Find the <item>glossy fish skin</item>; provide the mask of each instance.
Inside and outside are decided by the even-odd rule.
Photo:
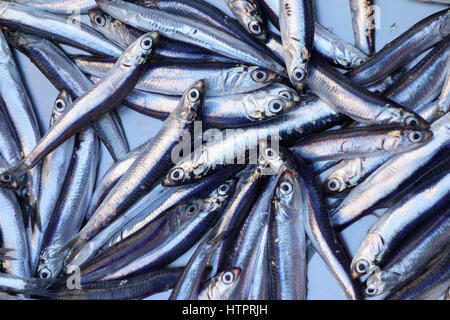
[[[0,108],[0,153],[2,160],[6,163],[1,163],[0,166],[3,167],[14,166],[20,161],[22,157],[21,152],[21,148],[16,138],[15,134],[11,125],[10,126],[10,121],[2,108]]]
[[[372,125],[395,124],[403,126],[419,126],[424,128],[428,128],[429,124],[417,114],[393,101],[380,96],[360,86],[355,84],[345,76],[328,66],[321,60],[314,58],[310,68],[310,72],[306,82],[309,88],[321,98],[326,103],[337,111],[347,115],[358,122]]]
[[[72,108],[67,111],[44,136],[37,145],[13,171],[20,174],[27,170],[34,167],[40,160],[77,132],[84,128],[89,122],[107,112],[121,101],[132,88],[144,71],[146,66],[147,56],[152,52],[152,45],[157,41],[157,33],[149,33],[140,38],[123,53],[116,63],[113,69],[108,72],[104,79],[92,87],[90,91],[75,101]]]
[[[314,38],[314,17],[311,0],[292,1],[294,0],[280,0],[279,5],[280,9],[279,18],[281,37],[283,45],[286,68],[292,84],[299,90],[303,89],[309,70],[309,61],[312,54]]]
[[[70,256],[72,257],[77,254],[79,249],[90,239],[133,205],[147,192],[155,185],[158,180],[170,167],[172,163],[171,157],[172,149],[180,143],[180,139],[186,131],[192,132],[194,123],[198,118],[204,98],[205,86],[204,81],[200,80],[190,86],[180,100],[178,107],[164,123],[153,139],[153,143],[141,152],[132,165],[116,184],[94,213],[92,217],[80,232],[68,246],[72,248]]]
[[[251,284],[250,289],[248,296],[248,300],[269,300],[270,296],[270,279],[269,274],[268,265],[267,261],[269,260],[268,255],[267,244],[266,246],[268,235],[268,225],[266,225],[262,232],[263,232],[262,238],[260,243],[258,256],[255,267],[257,271],[258,270],[254,276],[253,281]]]
[[[102,33],[104,36],[112,41],[122,48],[125,49],[140,36],[145,32],[143,32],[131,27],[114,18],[97,8],[89,11],[89,16],[92,27]],[[238,62],[230,59],[196,47],[190,46],[181,42],[163,39],[161,39],[153,54],[153,58],[156,60],[167,59],[178,59],[186,61],[192,61],[231,62]]]
[[[58,46],[47,40],[18,32],[8,33],[8,40],[19,50],[26,55],[56,88],[60,91],[67,90],[74,100],[79,98],[86,94],[93,86],[92,82],[85,76]],[[91,123],[97,134],[115,161],[126,153],[129,148],[125,137],[121,132],[120,128],[115,123],[113,113],[106,113]]]
[[[306,233],[312,245],[319,254],[326,264],[328,268],[346,295],[347,299],[356,300],[362,299],[359,282],[351,278],[350,271],[350,259],[345,248],[340,241],[332,226],[327,210],[321,188],[318,184],[315,176],[304,160],[298,157],[296,157],[298,177],[301,184],[303,205],[303,218],[305,222],[305,227]]]
[[[198,300],[228,300],[230,293],[237,284],[241,270],[238,268],[231,268],[219,273],[205,283],[200,291],[198,296]]]
[[[354,158],[360,156],[366,157],[400,153],[415,149],[432,138],[432,132],[428,129],[423,130],[419,128],[407,128],[388,126],[377,126],[375,127],[359,127],[346,129],[334,130],[313,135],[304,141],[290,147],[290,151],[299,156],[307,160],[314,161]]]
[[[14,250],[6,254],[15,260],[4,259],[1,264],[1,267],[9,274],[25,278],[29,278],[31,276],[28,246],[22,213],[21,207],[17,198],[13,191],[0,189],[0,201],[1,205],[0,212],[0,225],[1,247],[4,249],[11,249]]]
[[[351,266],[353,275],[355,278],[367,273],[371,273],[375,268],[386,260],[388,256],[401,241],[405,237],[407,232],[413,232],[423,221],[428,220],[435,215],[440,213],[442,209],[449,205],[450,175],[448,172],[449,166],[444,164],[443,166],[439,166],[430,173],[417,185],[405,196],[399,201],[395,203],[369,231],[354,257]]]
[[[226,168],[231,165],[226,162],[230,159],[241,160],[243,159],[236,159],[236,155],[244,155],[251,147],[255,147],[259,141],[265,141],[272,136],[279,137],[281,143],[288,143],[307,136],[313,133],[330,128],[344,120],[343,116],[329,108],[324,102],[316,98],[311,98],[302,102],[289,112],[273,119],[262,123],[257,126],[248,126],[239,131],[238,135],[229,135],[218,141],[202,145],[199,150],[194,151],[193,157],[189,156],[179,162],[172,170],[180,169],[183,170],[183,179],[176,181],[171,178],[170,174],[161,182],[166,186],[172,186],[189,184],[208,176],[216,172],[222,168]],[[248,163],[248,159],[244,159]]]
[[[32,274],[34,274],[38,267],[41,244],[46,230],[57,203],[59,197],[62,191],[66,176],[68,174],[74,149],[75,141],[75,137],[71,137],[53,152],[48,155],[43,161],[42,167],[41,182],[37,210],[40,217],[41,228],[36,228],[30,231],[28,236]],[[55,101],[50,121],[50,127],[61,117],[64,112],[72,106],[72,100],[67,91],[62,90]]]
[[[60,249],[79,231],[85,216],[94,188],[99,157],[99,144],[93,128],[88,128],[81,132],[76,136],[75,149],[67,176],[55,207],[43,237],[41,248],[39,264],[37,272],[40,278],[45,279],[56,278],[63,268],[64,256]]]
[[[267,17],[274,26],[276,28],[279,30],[279,26],[278,9],[278,0],[270,1],[272,0],[257,0],[262,10]]]
[[[104,11],[125,23],[142,30],[158,30],[162,35],[172,39],[187,42],[221,54],[228,57],[271,70],[281,75],[285,73],[284,68],[272,58],[265,55],[243,41],[235,38],[218,29],[199,22],[193,19],[181,16],[175,16],[157,9],[146,8],[122,1],[101,0],[97,2],[100,8]]]
[[[433,133],[433,138],[426,144],[414,150],[401,154],[395,155],[376,170],[360,184],[351,191],[337,209],[331,213],[332,220],[335,226],[339,226],[343,228],[364,215],[371,212],[385,201],[393,197],[394,193],[398,194],[402,190],[410,186],[428,171],[430,167],[448,154],[449,148],[448,142],[450,133],[450,115],[446,114],[438,120],[432,124],[431,129]],[[403,169],[408,167],[408,171]]]
[[[50,288],[44,291],[40,290],[33,293],[37,296],[43,297],[44,299],[59,300],[130,300],[143,299],[155,294],[166,291],[172,288],[181,275],[183,268],[168,268],[155,271],[148,272],[124,279],[107,281],[100,281],[83,284],[81,289],[68,289],[64,287],[60,288]]]
[[[219,96],[225,96],[250,92],[264,87],[270,84],[275,80],[276,76],[273,72],[264,70],[258,67],[244,66],[236,66],[232,64],[226,64],[216,63],[212,65],[205,65],[205,63],[197,63],[182,61],[165,61],[161,62],[154,62],[136,85],[136,89],[150,92],[177,96],[181,96],[187,88],[187,83],[192,83],[199,79],[205,80],[206,90],[205,95],[210,97]],[[80,56],[72,58],[78,67],[85,73],[101,78],[114,64],[113,60]]]
[[[417,278],[413,279],[401,288],[392,291],[388,296],[383,299],[388,300],[435,300],[442,296],[442,292],[446,292],[446,296],[445,300],[447,300],[448,290],[448,285],[450,281],[450,257],[448,249],[442,256],[421,274]]]
[[[60,14],[77,14],[86,13],[97,6],[95,0],[79,0],[75,1],[69,0],[10,0],[13,2],[17,3],[45,11]]]
[[[149,147],[153,143],[153,139],[150,139],[135,149],[129,152],[126,157],[114,163],[108,170],[104,175],[99,183],[97,184],[91,200],[89,208],[86,215],[86,220],[90,219],[95,211],[102,202],[113,187],[127,171],[137,158],[142,150]]]
[[[427,266],[432,261],[449,248],[450,232],[450,212],[448,206],[436,217],[417,230],[417,232],[409,236],[395,252],[391,255],[390,259],[371,275],[365,282],[365,294],[368,296],[374,296],[389,292],[393,289],[402,286],[405,282],[418,276]]]
[[[375,14],[373,9],[374,1],[372,0],[349,0],[351,10],[353,29],[356,47],[358,48],[370,56],[375,53],[375,23],[379,23],[378,21],[374,21],[374,17],[370,17]]]
[[[349,79],[354,82],[361,85],[369,84],[378,80],[390,73],[400,68],[431,47],[449,35],[450,31],[450,13],[448,9],[444,9],[420,21],[375,54],[371,59],[359,67],[351,71],[346,74]]]
[[[119,57],[122,53],[122,49],[107,39],[101,34],[89,26],[70,17],[67,17],[19,4],[3,1],[0,5],[0,24],[13,29],[26,30],[34,34],[74,46],[92,53],[115,57]]]
[[[260,41],[265,42],[267,38],[267,24],[264,20],[262,13],[261,8],[257,0],[225,0],[225,1],[229,8],[240,23],[247,31],[249,33],[260,40]]]
[[[251,294],[253,290],[260,292],[264,290],[269,294],[269,287],[257,289],[252,287],[256,285],[258,274],[264,271],[258,268],[258,263],[261,255],[264,255],[264,251],[267,241],[267,233],[264,232],[268,224],[272,198],[276,187],[279,176],[274,175],[269,177],[266,185],[262,188],[260,196],[255,203],[237,236],[232,252],[229,259],[229,265],[234,265],[241,269],[241,276],[237,284],[230,294],[230,299],[235,300],[252,300]],[[268,277],[268,273],[262,276]]]
[[[440,96],[437,103],[436,112],[436,117],[442,116],[443,115],[449,111],[450,107],[450,73],[448,73],[447,76],[445,83]]]
[[[164,240],[152,250],[141,251],[145,254],[127,264],[122,262],[122,267],[119,269],[113,269],[103,274],[105,280],[121,278],[148,270],[153,270],[169,264],[184,253],[198,241],[199,241],[206,232],[212,227],[214,223],[220,216],[230,196],[230,192],[233,188],[234,180],[226,181],[215,190],[202,202],[196,204],[196,211],[192,216],[192,205],[196,202],[189,202],[183,209],[190,218],[184,218],[189,220],[184,226],[182,221],[178,221],[178,230],[176,225],[173,225],[173,221],[169,222],[169,229],[176,229],[171,231],[172,235]],[[178,219],[183,220],[183,216]]]
[[[0,98],[3,110],[9,121],[12,131],[17,138],[22,152],[21,156],[25,156],[29,154],[39,141],[41,137],[40,129],[37,120],[32,104],[25,88],[9,47],[2,31],[0,34],[0,72],[2,76],[0,78]],[[41,169],[38,165],[35,169],[28,172],[26,178],[26,194],[28,203],[31,207],[35,207],[38,200]],[[18,184],[13,182],[10,175],[11,180],[5,181],[5,185],[11,185],[18,187]]]
[[[223,128],[240,127],[253,124],[267,120],[287,112],[294,108],[300,101],[300,97],[296,91],[287,86],[276,82],[263,88],[248,93],[235,95],[215,97],[206,97],[204,102],[202,116],[203,126],[211,128]],[[165,119],[176,107],[179,98],[174,96],[170,96],[134,90],[125,100],[125,105],[140,113],[159,119]]]
[[[384,93],[384,96],[399,103],[404,106],[416,110],[419,106],[428,104],[441,94],[442,89],[447,78],[448,71],[450,68],[450,36],[448,36],[433,48],[434,49],[424,58],[419,62],[400,79]]]
[[[268,246],[269,267],[271,283],[271,299],[278,300],[306,300],[307,295],[306,260],[307,247],[304,220],[304,200],[302,196],[302,188],[293,169],[288,167],[281,175],[273,198],[269,221]]]

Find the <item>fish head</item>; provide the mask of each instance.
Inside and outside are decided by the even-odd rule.
[[[108,28],[111,22],[111,17],[98,8],[94,8],[94,9],[89,10],[88,14],[91,24],[95,29],[99,29]]]
[[[7,169],[0,173],[0,188],[15,190],[19,189],[21,185],[18,178],[17,178],[12,169]]]
[[[309,69],[308,67],[311,56],[311,54],[305,46],[300,47],[300,48],[295,45],[291,45],[286,47],[285,48],[285,59],[289,78],[292,84],[299,90],[303,90]]]
[[[147,57],[151,54],[157,44],[159,40],[159,32],[148,32],[138,38],[131,44],[125,50],[116,63],[126,67],[136,67],[139,65],[143,64],[147,61]]]
[[[448,38],[449,33],[450,35],[450,8],[446,13],[441,16],[438,23],[439,32],[444,38],[446,37]]]
[[[236,286],[239,280],[239,276],[242,269],[234,267],[236,268],[230,268],[222,272],[221,272],[210,280],[206,289],[208,294],[208,298],[211,300],[222,300],[226,299],[228,295]]]
[[[55,279],[63,268],[64,262],[64,255],[56,248],[50,246],[44,249],[41,254],[37,271],[39,278],[44,279]]]
[[[181,99],[179,104],[173,113],[173,116],[180,120],[182,123],[186,123],[188,126],[198,119],[201,113],[201,107],[203,104],[205,96],[205,80],[198,80],[187,89],[184,93]]]
[[[429,140],[433,135],[431,131],[427,129],[417,128],[397,128],[399,129],[394,129],[387,133],[383,139],[382,146],[383,150],[389,153],[410,150],[417,147],[422,144]]]
[[[62,90],[59,94],[56,100],[55,100],[53,108],[50,122],[52,126],[66,111],[72,104],[72,99],[70,95],[67,90]]]
[[[301,210],[302,198],[301,188],[299,182],[297,178],[297,173],[292,169],[287,168],[280,176],[276,187],[274,196],[272,204],[274,209],[274,212],[281,213],[280,217],[281,216],[288,219],[294,218],[293,215],[300,214]]]
[[[366,279],[364,286],[364,295],[368,297],[374,297],[382,294],[386,292],[390,289],[389,285],[388,285],[394,273],[382,271],[377,267],[372,275]]]
[[[430,124],[419,115],[409,109],[394,105],[394,102],[385,104],[385,110],[379,114],[376,119],[377,124],[398,125],[408,127],[417,127],[421,128],[426,129],[430,128]]]
[[[354,256],[350,266],[351,270],[352,277],[355,279],[359,278],[364,275],[372,273],[376,269],[377,257],[380,253],[385,248],[383,240],[378,233],[370,232],[366,237],[360,246],[358,250]]]

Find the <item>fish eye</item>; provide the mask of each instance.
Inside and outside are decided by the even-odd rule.
[[[262,83],[266,81],[268,76],[267,72],[261,69],[257,69],[253,71],[252,75],[252,79],[256,82]]]
[[[218,189],[218,193],[221,195],[226,195],[228,192],[230,188],[228,184],[222,184]]]
[[[143,50],[149,50],[151,49],[153,45],[153,41],[151,37],[145,37],[141,40],[140,45]]]
[[[405,122],[406,126],[417,126],[419,125],[419,121],[414,117],[410,116],[405,119]]]
[[[106,25],[106,19],[103,14],[99,14],[94,17],[95,22],[98,26],[103,27]]]
[[[283,109],[283,105],[282,101],[278,100],[274,100],[269,103],[269,109],[272,113],[276,114],[282,111]]]
[[[39,271],[39,277],[42,279],[47,279],[52,277],[52,273],[51,272],[48,268],[44,268]]]
[[[409,140],[414,143],[415,143],[419,142],[423,140],[423,133],[419,131],[413,131],[408,134],[408,136]]]
[[[289,91],[285,90],[283,92],[282,90],[279,94],[279,96],[288,100],[292,100],[292,95]]]
[[[372,296],[376,295],[377,291],[377,290],[374,286],[370,285],[369,285],[365,288],[365,292],[367,296]]]
[[[293,187],[291,183],[289,182],[282,182],[280,185],[280,192],[285,195],[287,195],[291,193],[293,189]]]
[[[188,99],[190,102],[194,102],[198,101],[200,97],[200,93],[198,89],[194,88],[190,90],[188,94]]]
[[[253,21],[249,23],[249,29],[252,33],[257,35],[261,34],[262,30],[262,29],[259,22],[257,21]]]
[[[193,203],[187,206],[185,211],[187,215],[192,215],[198,212],[199,206],[197,204]]]
[[[176,168],[171,172],[170,177],[172,180],[177,182],[182,180],[184,176],[184,172],[183,169],[179,168]]]
[[[365,260],[359,260],[356,265],[356,269],[357,273],[362,274],[368,273],[367,272],[369,268],[369,263]]]
[[[327,186],[330,191],[335,192],[339,190],[340,188],[340,183],[338,179],[334,178],[328,181]]]
[[[298,67],[294,69],[292,73],[294,79],[299,82],[303,80],[306,76],[306,72],[302,68]]]
[[[233,274],[231,271],[229,271],[225,272],[222,276],[221,279],[224,284],[228,284],[227,285],[232,283],[234,279],[234,275]]]
[[[10,182],[11,182],[12,178],[10,174],[6,172],[1,175],[1,179],[2,181],[7,183]]]
[[[271,148],[267,148],[265,151],[265,155],[269,160],[273,160],[276,159],[277,155],[277,152],[275,151]]]
[[[360,58],[356,58],[355,61],[355,65],[358,66],[362,65],[365,61],[364,60]]]
[[[65,100],[59,99],[58,98],[55,102],[55,106],[56,110],[60,112],[64,111],[66,105],[64,101]]]

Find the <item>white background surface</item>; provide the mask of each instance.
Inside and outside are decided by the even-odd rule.
[[[381,28],[376,31],[376,49],[380,50],[383,46],[394,39],[420,20],[446,7],[445,5],[425,3],[415,0],[375,0],[375,4],[381,8]],[[39,122],[43,131],[47,130],[53,103],[59,93],[31,62],[19,52],[17,56],[24,80],[34,104]],[[349,4],[349,0],[312,0],[315,2],[316,18],[321,24],[350,43],[354,43]],[[318,255],[314,255],[308,266],[308,299],[344,299],[344,295]],[[156,133],[160,126],[160,121],[147,117],[123,107],[120,112],[131,149],[138,146]],[[373,216],[367,216],[354,224],[342,233],[351,254],[354,254],[362,241],[368,228],[378,219]],[[102,156],[98,174],[99,180],[112,163],[112,159],[106,149],[102,146]],[[193,253],[194,248],[172,264],[180,267],[185,264]],[[231,13],[223,0],[207,0],[226,12],[231,16]],[[154,299],[167,299],[170,291],[150,297]],[[272,0],[274,4],[279,0]]]

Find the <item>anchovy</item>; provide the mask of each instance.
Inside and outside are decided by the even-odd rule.
[[[450,232],[450,211],[448,206],[439,215],[424,225],[406,239],[398,249],[393,253],[388,261],[380,266],[365,282],[365,294],[368,296],[374,296],[389,292],[393,289],[400,287],[406,282],[415,278],[426,268],[429,263],[443,252],[449,250]]]
[[[271,299],[278,300],[306,300],[307,292],[306,287],[307,283],[306,272],[306,256],[307,250],[304,217],[304,200],[302,194],[303,188],[297,178],[297,174],[294,169],[288,167],[281,175],[272,202],[269,224],[268,243],[267,242],[268,251],[271,293]]]
[[[8,119],[12,130],[20,145],[22,153],[22,157],[29,155],[38,142],[41,137],[40,129],[37,120],[32,104],[25,88],[9,47],[2,31],[0,34],[0,72],[2,76],[0,78],[0,98],[3,110]],[[30,170],[27,174],[26,179],[26,192],[27,202],[31,207],[35,207],[38,200],[41,169],[38,165],[34,170]],[[8,175],[10,179],[4,184],[18,187],[18,183],[13,182],[12,176]]]
[[[71,137],[53,152],[48,155],[43,161],[42,167],[41,182],[37,210],[40,218],[41,228],[30,231],[28,236],[31,265],[32,270],[34,274],[38,267],[41,244],[49,222],[57,204],[58,199],[62,191],[65,181],[66,175],[68,174],[72,156],[74,151],[75,137]],[[54,104],[49,127],[53,126],[63,114],[67,110],[72,107],[72,100],[67,91],[61,91]]]
[[[287,112],[294,108],[300,101],[300,97],[296,91],[282,84],[276,82],[263,88],[248,93],[235,95],[215,97],[206,97],[204,102],[202,116],[202,125],[209,128],[223,128],[240,127],[264,121]],[[135,90],[123,101],[125,105],[138,112],[159,119],[166,119],[169,114],[174,111],[180,97],[157,94]]]
[[[443,166],[439,166],[430,173],[404,197],[388,210],[383,216],[369,231],[354,257],[351,266],[354,277],[359,277],[364,274],[373,272],[377,265],[383,263],[396,246],[405,236],[408,231],[413,232],[422,222],[439,213],[442,209],[449,205],[450,175],[448,172],[449,166],[445,164]]]
[[[262,272],[257,265],[261,255],[264,255],[264,249],[266,246],[266,237],[264,237],[264,231],[268,225],[270,210],[272,199],[278,180],[278,175],[272,175],[261,191],[261,194],[255,203],[243,225],[238,235],[229,259],[229,264],[240,268],[242,272],[238,283],[230,294],[230,299],[235,300],[249,300],[253,285],[255,284],[255,279],[258,273]],[[269,287],[260,289],[269,292]]]
[[[230,293],[237,284],[240,276],[241,268],[231,268],[219,273],[215,276],[206,282],[200,290],[198,297],[198,300],[228,300]]]
[[[49,41],[19,32],[8,33],[9,41],[19,50],[26,55],[56,88],[60,91],[67,90],[75,101],[87,93],[93,86],[92,82],[82,73],[60,48]],[[112,113],[107,113],[91,123],[99,137],[110,153],[115,161],[129,151],[125,135],[121,133],[120,125],[116,123]]]
[[[137,200],[154,186],[158,178],[162,175],[170,168],[171,162],[172,151],[179,143],[181,138],[185,132],[192,132],[194,121],[197,120],[202,106],[205,89],[204,81],[200,80],[190,86],[180,100],[178,107],[170,117],[166,120],[161,128],[153,139],[154,143],[147,148],[141,151],[139,155],[127,171],[116,184],[94,213],[92,217],[79,233],[67,246],[71,250],[70,257],[76,255],[83,245],[105,227],[109,223],[114,220],[132,206]]]
[[[114,261],[116,254],[101,253],[106,257],[107,267],[102,273],[100,266],[94,263],[95,269],[91,268],[95,273],[99,272],[104,280],[120,278],[147,270],[154,270],[170,263],[184,253],[191,247],[212,227],[214,222],[218,219],[230,195],[230,192],[233,188],[234,180],[225,181],[225,182],[203,199],[194,199],[173,209],[169,215],[175,215],[179,217],[173,217],[161,218],[169,220],[158,226],[156,232],[152,232],[152,228],[153,223],[158,223],[157,219],[143,228],[138,232],[115,245],[113,251],[114,253],[118,248],[119,254],[123,242],[129,250],[133,250],[133,254],[125,259],[120,255],[118,261]],[[86,272],[82,271],[82,280],[85,274],[87,279],[92,279],[88,268]],[[128,247],[132,243],[135,249]],[[146,230],[150,228],[150,233]],[[135,242],[137,238],[140,242]]]
[[[450,254],[449,250],[446,250],[439,259],[435,262],[420,275],[417,278],[413,279],[401,288],[392,291],[388,296],[383,299],[388,300],[435,300],[442,296],[443,292],[447,292],[445,299],[447,300],[448,291],[450,280]]]
[[[43,237],[41,247],[38,270],[37,271],[40,278],[47,279],[57,277],[63,267],[64,257],[59,250],[78,232],[81,226],[92,195],[96,178],[96,172],[99,159],[99,145],[98,140],[92,128],[88,128],[76,135],[75,148],[67,175],[63,182],[63,186]]]
[[[25,30],[42,37],[68,44],[93,53],[115,57],[119,57],[122,53],[122,49],[107,39],[100,33],[89,26],[71,17],[64,16],[49,12],[44,11],[25,5],[3,1],[0,5],[0,24],[15,30]]]
[[[74,134],[84,128],[93,119],[103,114],[118,104],[132,88],[144,71],[146,64],[146,58],[152,52],[153,43],[157,42],[157,33],[149,33],[140,38],[124,52],[117,62],[114,68],[110,70],[103,80],[93,86],[91,90],[83,96],[74,102],[73,107],[66,112],[45,135],[31,152],[27,154],[24,160],[17,166],[12,169],[19,177],[29,170],[39,163],[42,159]]]
[[[188,45],[182,42],[164,39],[160,39],[158,45],[153,54],[153,58],[158,60],[167,59],[179,59],[185,61],[197,61],[222,62],[237,63],[238,61],[212,53],[212,52],[196,47]],[[111,17],[99,9],[97,8],[89,11],[89,16],[92,27],[103,34],[104,36],[112,41],[122,48],[125,49],[133,42],[145,32],[141,31],[124,24],[120,21]]]
[[[387,126],[378,126],[376,127],[359,127],[346,129],[326,131],[312,136],[304,141],[289,147],[290,151],[296,155],[308,160],[313,161],[354,158],[360,156],[374,156],[386,154],[395,154],[404,152],[415,149],[425,143],[432,138],[432,132],[428,130]]]
[[[119,280],[99,281],[82,285],[81,289],[69,289],[65,287],[57,288],[50,288],[43,290],[31,289],[27,290],[34,296],[41,297],[45,299],[58,300],[128,300],[143,299],[157,293],[166,291],[173,288],[183,271],[183,268],[168,268],[155,271],[148,272],[124,279]]]
[[[220,30],[211,26],[200,23],[193,19],[182,16],[177,16],[160,10],[138,6],[124,1],[112,1],[102,0],[97,2],[100,8],[112,16],[132,26],[141,30],[157,30],[164,36],[177,40],[184,41],[218,53],[228,57],[271,70],[281,75],[285,74],[284,68],[277,62],[273,59],[264,55],[258,50],[239,39],[235,38]]]
[[[279,20],[278,15],[279,9],[278,4],[280,3],[276,0],[272,1],[268,0],[257,0],[262,10],[268,18],[271,23],[279,30]]]
[[[260,41],[265,42],[267,38],[267,24],[262,14],[262,9],[259,4],[257,0],[224,0],[233,14],[244,28],[252,35],[260,40]]]
[[[416,64],[416,66],[405,74],[392,86],[390,86],[384,94],[385,97],[399,103],[403,106],[416,110],[422,105],[426,105],[430,103],[439,96],[446,80],[448,71],[450,68],[450,36],[448,36],[437,45],[434,48],[429,54]]]
[[[45,11],[60,14],[72,15],[79,14],[87,13],[91,9],[97,7],[95,0],[79,0],[75,1],[69,0],[10,0],[10,1]]]
[[[191,183],[217,172],[219,169],[228,167],[235,163],[248,163],[251,159],[242,159],[242,155],[250,154],[249,150],[254,151],[259,141],[265,141],[269,138],[278,139],[283,143],[287,143],[307,136],[315,132],[330,128],[344,120],[344,117],[331,109],[319,99],[315,98],[303,101],[291,111],[272,120],[264,122],[257,126],[250,126],[243,128],[236,134],[228,135],[222,139],[222,133],[216,135],[221,138],[214,142],[209,139],[209,143],[202,145],[199,149],[194,151],[193,157],[189,156],[179,162],[169,173],[163,181],[163,185],[168,186],[182,185]],[[178,172],[182,175],[173,180],[172,173]],[[216,134],[212,131],[211,136]]]
[[[375,35],[376,23],[380,23],[374,19],[376,19],[376,14],[373,0],[349,0],[352,18],[353,30],[355,41],[356,47],[358,48],[370,56],[375,53]]]
[[[311,0],[305,0],[295,1],[289,0],[280,0],[280,29],[284,52],[285,61],[288,74],[292,84],[298,89],[303,89],[309,70],[309,63],[312,53],[314,38],[314,15]]]
[[[368,61],[359,67],[347,73],[347,77],[352,81],[361,85],[372,83],[397,70],[434,45],[448,36],[450,32],[450,10],[444,9],[422,20],[391,42],[378,52]]]
[[[362,299],[359,283],[353,279],[350,274],[350,259],[345,248],[340,241],[333,228],[327,210],[321,188],[318,184],[315,176],[301,157],[296,157],[298,176],[302,193],[303,210],[302,212],[306,233],[314,248],[324,261],[348,299],[357,300]]]
[[[147,71],[136,85],[135,89],[169,95],[181,96],[187,88],[186,83],[192,83],[198,79],[202,79],[205,81],[206,89],[205,95],[211,97],[247,93],[265,87],[270,84],[275,80],[276,76],[273,72],[262,69],[258,67],[244,66],[237,66],[230,64],[224,64],[216,63],[213,65],[206,65],[203,63],[197,63],[181,61],[180,62],[174,61],[170,62],[165,61],[161,62],[154,62],[151,68]],[[114,60],[79,56],[72,59],[83,72],[101,78],[114,66]]]
[[[395,102],[386,98],[380,96],[360,86],[355,84],[342,74],[328,66],[316,57],[310,67],[310,72],[306,82],[310,89],[332,108],[347,115],[358,122],[374,125],[387,124],[397,124],[405,126],[419,126],[427,129],[430,125],[422,118],[414,112],[407,108],[402,106]]]
[[[8,117],[3,110],[3,108],[0,108],[0,154],[5,163],[1,163],[0,166],[5,167],[10,167],[15,165],[21,160],[22,156],[21,152],[21,148],[8,118]]]
[[[430,167],[448,154],[449,148],[448,144],[450,131],[450,115],[446,114],[438,120],[432,124],[431,129],[433,133],[433,138],[426,144],[414,150],[402,154],[396,155],[387,161],[361,183],[350,192],[337,209],[332,212],[331,215],[334,225],[344,227],[380,206],[387,199],[392,198],[393,194],[405,189],[431,169]],[[408,167],[408,171],[403,169]]]

